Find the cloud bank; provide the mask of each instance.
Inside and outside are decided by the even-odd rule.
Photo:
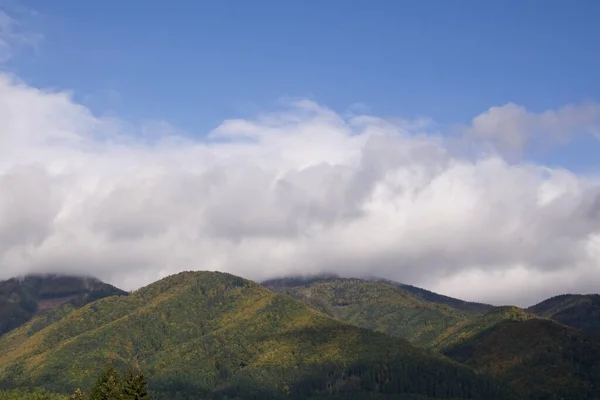
[[[290,274],[334,272],[344,276],[377,276],[417,285],[470,300],[528,304],[557,293],[598,291],[600,271],[600,188],[598,180],[559,169],[524,162],[508,163],[498,151],[467,159],[452,152],[443,135],[433,132],[425,121],[393,120],[358,114],[344,116],[311,101],[290,102],[284,111],[265,113],[253,119],[229,119],[209,133],[179,135],[165,123],[143,131],[118,120],[100,118],[73,101],[69,93],[36,89],[5,73],[0,73],[0,279],[35,272],[86,273],[130,290],[180,270],[222,270],[257,280]],[[557,135],[597,131],[597,105],[570,106],[538,115],[511,104],[491,109],[476,117],[464,133],[519,144],[549,127]]]

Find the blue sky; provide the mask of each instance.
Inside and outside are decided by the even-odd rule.
[[[274,1],[130,1],[24,0],[19,4],[39,13],[31,25],[45,37],[35,54],[13,60],[10,66],[32,85],[70,89],[96,112],[113,111],[131,120],[162,119],[193,133],[209,130],[228,117],[250,114],[272,106],[282,96],[309,98],[342,112],[354,103],[364,104],[372,114],[409,117],[428,116],[443,124],[466,122],[491,106],[515,102],[534,112],[599,98],[600,82],[596,72],[600,70],[600,3],[596,1],[456,1],[344,1],[338,0]]]

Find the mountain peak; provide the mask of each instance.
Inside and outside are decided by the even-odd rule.
[[[60,391],[91,383],[90,372],[98,373],[104,356],[110,354],[119,368],[136,359],[148,374],[149,382],[156,398],[169,399],[181,395],[185,398],[330,398],[377,398],[404,393],[428,395],[432,387],[454,397],[505,399],[505,390],[476,375],[469,369],[428,351],[415,348],[403,340],[340,322],[293,299],[273,292],[251,281],[222,272],[185,272],[169,276],[136,291],[129,296],[104,299],[74,310],[54,320],[49,328],[36,331],[35,335],[27,334],[33,326],[44,323],[39,316],[4,341],[0,338],[0,384],[18,382],[24,385],[37,385]]]

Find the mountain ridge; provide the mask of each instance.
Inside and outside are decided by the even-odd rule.
[[[483,303],[467,301],[436,293],[432,291],[415,286],[381,278],[374,277],[369,279],[375,281],[385,282],[386,283],[397,286],[414,294],[422,298],[427,301],[444,304],[463,311],[474,313],[485,313],[495,306]]]
[[[29,277],[0,282],[0,288],[23,284],[35,295],[37,310],[21,324],[0,336],[0,388],[41,386],[60,393],[86,383],[107,360],[119,367],[138,362],[148,372],[155,399],[187,398],[226,399],[239,398],[344,398],[352,392],[356,399],[383,399],[392,393],[400,399],[461,398],[536,399],[558,393],[564,397],[571,390],[573,400],[599,395],[600,371],[590,360],[600,356],[600,337],[595,331],[599,295],[557,295],[525,309],[514,306],[496,306],[465,302],[422,289],[390,281],[360,278],[344,278],[331,274],[270,280],[260,284],[228,273],[185,270],[128,293],[91,278],[61,276]],[[86,295],[69,297],[89,287],[102,287],[98,300]],[[532,359],[557,367],[544,369]],[[55,302],[45,309],[45,299]],[[47,285],[42,291],[39,278]],[[520,394],[515,396],[504,384]]]
[[[442,303],[467,312],[476,312],[483,313],[495,306],[483,303],[467,301],[436,293],[432,291],[415,286],[375,276],[349,277],[343,277],[337,274],[331,273],[322,273],[322,274],[282,276],[261,281],[260,283],[267,286],[279,286],[283,285],[290,286],[297,286],[304,285],[316,282],[322,282],[347,279],[355,279],[367,281],[384,283],[401,288],[428,301]]]
[[[600,294],[563,294],[554,296],[528,308],[528,311],[542,317],[549,318],[562,324],[589,332],[600,333]]]
[[[0,379],[6,386],[39,385],[55,390],[74,388],[109,357],[118,365],[128,364],[133,356],[146,371],[158,398],[170,398],[176,394],[202,393],[208,398],[254,398],[288,398],[292,396],[304,398],[350,391],[367,396],[388,393],[405,393],[462,398],[507,398],[498,384],[439,354],[416,348],[405,341],[343,323],[286,296],[275,293],[256,283],[229,274],[216,272],[184,272],[163,279],[125,296],[108,297],[73,310],[38,331],[30,331],[39,317],[0,337]]]
[[[440,340],[439,336],[449,330],[467,322],[476,315],[480,315],[482,310],[492,306],[483,305],[465,306],[466,302],[426,291],[418,292],[414,286],[407,289],[398,283],[379,279],[375,280],[360,278],[343,278],[333,275],[326,276],[292,277],[266,281],[261,284],[277,292],[287,294],[329,315],[348,323],[406,339],[417,346],[432,347]],[[429,300],[425,297],[441,300],[438,302]],[[447,304],[458,304],[459,308]]]

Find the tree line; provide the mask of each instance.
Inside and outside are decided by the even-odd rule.
[[[79,388],[70,396],[66,395],[52,394],[38,388],[32,391],[17,390],[9,391],[0,391],[0,400],[150,400],[146,376],[142,372],[139,368],[130,368],[125,375],[121,375],[117,369],[110,365],[100,374],[88,392]]]

